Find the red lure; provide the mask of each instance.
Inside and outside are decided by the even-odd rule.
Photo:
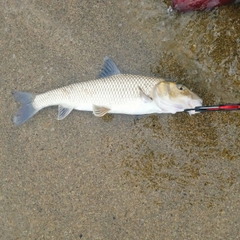
[[[233,111],[240,110],[240,103],[238,104],[227,104],[223,105],[207,106],[199,106],[192,109],[185,109],[184,111],[186,112],[194,110],[197,112],[215,111],[231,111],[231,110]]]
[[[218,6],[234,2],[236,0],[172,0],[172,8],[182,12],[199,10],[210,9],[211,9]]]

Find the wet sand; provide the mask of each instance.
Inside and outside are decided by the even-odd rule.
[[[123,72],[175,79],[192,89],[203,98],[205,104],[213,104],[233,102],[238,103],[240,94],[239,60],[240,50],[240,5],[225,6],[210,12],[167,15],[168,5],[160,1],[81,1],[18,1],[10,0],[0,4],[0,38],[1,60],[0,75],[1,125],[0,160],[1,164],[0,219],[0,239],[236,239],[240,239],[240,142],[240,112],[226,112],[202,113],[191,117],[185,113],[144,116],[134,123],[134,116],[108,115],[103,118],[95,118],[92,113],[73,111],[64,121],[57,121],[57,108],[53,107],[43,110],[22,126],[16,128],[11,120],[19,106],[12,97],[11,91],[18,90],[38,93],[75,82],[93,79],[98,73],[103,63],[104,56],[110,56]]]

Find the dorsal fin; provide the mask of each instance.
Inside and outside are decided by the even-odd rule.
[[[104,64],[98,76],[98,78],[102,78],[107,77],[118,74],[120,74],[120,71],[115,64],[110,58],[106,56],[104,59]]]

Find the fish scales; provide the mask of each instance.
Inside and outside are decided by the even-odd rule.
[[[80,105],[88,104],[105,105],[110,106],[112,105],[123,104],[132,100],[136,100],[139,96],[139,91],[138,87],[140,87],[147,95],[151,95],[152,88],[161,81],[161,79],[127,74],[122,74],[118,75],[114,75],[110,77],[95,80],[84,82],[72,84],[71,85],[56,89],[47,92],[36,96],[33,102],[33,106],[36,108],[40,108],[53,105],[65,104],[74,105],[76,108]]]

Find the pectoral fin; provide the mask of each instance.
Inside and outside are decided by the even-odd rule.
[[[110,110],[111,109],[101,106],[99,106],[93,105],[93,114],[98,117],[101,117],[108,113]]]
[[[72,108],[66,108],[60,105],[58,107],[58,118],[56,119],[60,120],[64,119],[69,113],[70,115],[70,112],[74,109]]]
[[[146,103],[152,102],[154,100],[142,91],[144,90],[142,90],[139,86],[138,89],[139,87],[140,96],[141,100],[145,102]]]

